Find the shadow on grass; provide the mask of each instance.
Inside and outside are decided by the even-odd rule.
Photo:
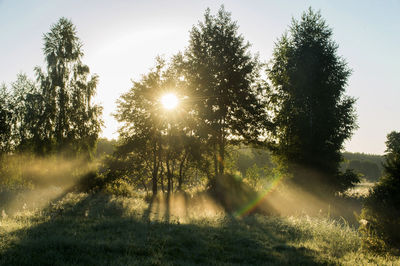
[[[310,216],[320,217],[324,217],[338,221],[344,222],[354,227],[358,227],[358,215],[360,214],[362,206],[362,198],[358,198],[335,195],[326,193],[322,190],[307,188],[297,185],[295,183],[288,181],[275,189],[268,189],[265,191],[257,192],[247,184],[231,175],[226,174],[216,178],[211,184],[209,192],[216,203],[223,208],[225,212],[238,215],[258,214],[278,216],[294,216],[306,214]]]
[[[277,218],[269,218],[259,215],[251,215],[237,221],[231,216],[221,216],[217,218],[200,219],[186,224],[171,221],[164,216],[165,221],[150,220],[150,211],[139,214],[126,215],[126,210],[123,204],[105,195],[82,195],[73,200],[62,202],[48,211],[49,215],[32,220],[31,224],[19,230],[4,235],[6,240],[0,248],[0,265],[193,265],[198,264],[207,265],[326,265],[329,261],[320,261],[320,257],[313,251],[303,247],[296,247],[290,243],[300,237],[304,238],[297,229]],[[154,201],[159,200],[155,196],[146,208],[149,210],[156,205]]]
[[[235,178],[235,176],[226,173],[225,175],[219,176],[211,183],[209,192],[213,199],[228,213],[240,213],[242,212],[247,214],[252,213],[257,213],[267,215],[277,215],[280,213],[268,202],[267,198],[260,197],[260,193],[257,192],[247,184],[242,181]]]

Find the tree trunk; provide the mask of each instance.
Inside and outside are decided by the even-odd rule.
[[[187,155],[186,152],[179,166],[179,170],[178,185],[178,190],[181,191],[182,191],[183,175],[183,170],[185,162],[187,158]]]
[[[157,145],[156,143],[153,147],[153,163],[152,180],[152,189],[153,195],[154,197],[157,193],[158,187],[157,188],[158,176],[158,170],[160,165],[158,161],[157,163]]]
[[[167,171],[167,194],[170,194],[171,190],[171,184],[172,186],[171,177],[171,171],[170,167],[169,160],[166,161]]]
[[[225,146],[223,138],[220,142],[219,147],[219,155],[218,159],[219,167],[219,175],[223,175],[224,173],[224,154]]]
[[[218,175],[218,163],[217,148],[215,143],[213,146],[213,149],[214,163],[215,173],[215,177],[219,176]]]
[[[161,185],[162,193],[165,193],[164,180],[164,168],[162,164],[161,167],[160,173],[159,177],[160,175],[160,179]]]
[[[154,196],[157,194],[157,173],[153,174],[155,173],[153,171],[152,182],[152,192]]]

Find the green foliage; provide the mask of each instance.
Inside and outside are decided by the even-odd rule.
[[[77,182],[74,186],[74,190],[78,192],[84,192],[86,193],[98,191],[102,188],[104,188],[107,183],[108,180],[106,180],[105,176],[100,174],[96,171],[89,171],[89,172],[79,178]]]
[[[3,83],[0,87],[0,165],[1,163],[2,155],[10,150],[11,150],[12,122],[12,106],[10,106],[10,97],[6,87]]]
[[[319,12],[315,13],[311,8],[298,20],[293,20],[287,34],[283,35],[276,45],[268,72],[268,76],[272,84],[272,88],[269,92],[269,103],[270,111],[274,113],[273,122],[276,130],[272,132],[272,138],[278,142],[274,145],[274,152],[285,160],[290,166],[296,181],[306,186],[315,181],[335,188],[338,180],[338,167],[342,158],[340,151],[343,147],[344,141],[349,138],[356,127],[356,118],[354,107],[355,99],[344,95],[347,80],[351,73],[345,61],[337,55],[338,46],[332,39],[332,32]]]
[[[385,174],[377,184],[372,189],[369,196],[365,201],[361,217],[362,220],[360,230],[364,237],[364,243],[366,247],[381,251],[387,247],[396,249],[400,248],[400,234],[398,230],[400,227],[400,132],[394,131],[387,135],[386,147],[387,145],[386,156],[386,161],[384,165],[385,169]]]
[[[79,192],[90,193],[94,194],[99,193],[104,193],[110,195],[126,197],[132,197],[136,195],[135,188],[135,183],[133,183],[128,180],[128,176],[121,172],[117,173],[113,173],[109,168],[111,164],[109,162],[108,168],[102,169],[104,171],[90,171],[81,177],[78,181],[74,186],[74,191]],[[117,170],[121,171],[121,167]]]
[[[258,186],[262,178],[262,169],[260,169],[255,163],[254,165],[247,169],[246,172],[244,179],[244,182],[248,183],[252,188],[257,189]]]
[[[103,192],[104,192],[111,195],[126,197],[131,197],[135,195],[136,193],[132,185],[127,180],[121,179],[117,179],[112,182],[107,184],[103,190]]]
[[[16,81],[11,84],[11,99],[10,103],[13,111],[12,122],[12,134],[11,139],[13,143],[13,150],[21,152],[30,152],[38,150],[43,143],[40,140],[41,133],[42,128],[38,124],[41,119],[41,111],[44,103],[37,84],[31,80],[24,74],[19,74]]]
[[[229,143],[252,142],[257,142],[264,131],[267,117],[262,96],[265,85],[261,80],[259,74],[260,65],[256,58],[251,56],[249,50],[249,44],[245,42],[243,36],[238,33],[238,24],[232,20],[231,16],[222,6],[216,15],[211,15],[208,8],[205,13],[204,20],[192,28],[190,35],[189,46],[185,52],[183,65],[184,75],[190,89],[189,98],[198,123],[194,129],[194,133],[201,139],[206,142],[213,156],[214,170],[215,176],[224,173],[224,164],[226,149]]]

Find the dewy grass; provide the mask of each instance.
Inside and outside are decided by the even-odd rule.
[[[215,208],[207,199],[197,199],[197,205],[190,205],[188,210],[181,210],[184,206],[179,197],[166,199],[162,197],[145,202],[144,197],[126,198],[112,196],[69,193],[57,202],[42,210],[34,212],[25,211],[0,219],[0,265],[7,265],[196,265],[341,265],[400,265],[400,258],[387,255],[377,255],[361,249],[361,241],[356,229],[351,227],[344,222],[338,222],[322,217],[280,217],[257,215],[250,215],[238,219],[217,209],[201,212],[201,206]]]

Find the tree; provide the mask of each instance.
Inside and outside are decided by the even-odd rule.
[[[40,115],[39,125],[42,132],[41,138],[45,145],[47,151],[55,150],[59,152],[66,151],[73,154],[83,153],[88,155],[92,154],[102,123],[100,118],[102,109],[101,107],[92,103],[92,99],[95,93],[98,80],[97,75],[90,76],[89,66],[83,64],[81,60],[84,54],[81,49],[82,44],[77,36],[76,28],[71,21],[65,18],[61,18],[57,23],[52,26],[49,33],[44,34],[44,53],[47,65],[46,72],[43,72],[38,66],[36,69],[37,79],[40,84],[40,91],[42,98],[42,109]]]
[[[163,58],[157,58],[156,66],[147,74],[142,76],[141,80],[133,82],[132,88],[119,99],[116,116],[117,120],[123,124],[119,131],[119,144],[116,150],[115,159],[125,162],[125,169],[131,169],[130,177],[134,183],[141,183],[147,190],[147,183],[149,179],[154,196],[158,191],[158,184],[164,193],[165,190],[164,184],[167,180],[167,193],[174,191],[174,183],[177,184],[176,189],[182,190],[186,174],[189,168],[197,166],[193,163],[200,161],[202,148],[198,140],[193,134],[193,124],[195,120],[194,114],[190,112],[190,102],[187,102],[187,87],[181,76],[182,55],[176,55],[168,64]],[[179,104],[175,110],[166,110],[161,103],[162,96],[168,93],[174,93],[179,100]],[[137,165],[134,168],[128,165]]]
[[[42,107],[43,105],[43,100],[37,85],[34,81],[30,80],[25,74],[18,74],[15,82],[11,83],[11,92],[12,98],[11,103],[13,111],[12,126],[12,140],[14,144],[14,149],[19,152],[34,151],[39,150],[42,144],[40,140],[41,134],[42,134],[40,126],[38,126],[38,121],[40,121]]]
[[[162,72],[165,62],[158,57],[156,68],[152,70],[139,81],[134,81],[131,89],[127,93],[123,94],[117,102],[118,106],[115,116],[118,121],[124,123],[119,132],[121,143],[117,149],[117,157],[124,157],[130,156],[136,163],[144,166],[143,168],[147,169],[147,173],[151,175],[153,195],[157,193],[158,189],[157,183],[161,166],[161,151],[162,147],[161,140],[161,130],[165,128],[160,117],[160,105],[158,100],[161,96],[162,91],[161,78]]]
[[[215,16],[211,15],[208,8],[205,13],[204,21],[193,27],[190,33],[189,45],[184,55],[185,67],[185,78],[191,91],[189,96],[192,102],[193,111],[196,115],[198,123],[194,129],[195,134],[212,148],[215,176],[224,174],[224,163],[226,148],[229,143],[251,143],[257,142],[264,131],[266,115],[262,95],[263,85],[260,80],[259,73],[260,65],[257,60],[249,54],[249,44],[245,42],[243,36],[238,33],[238,27],[236,22],[232,21],[231,16],[222,6]]]
[[[387,174],[397,182],[400,184],[400,132],[393,131],[387,135],[386,147],[387,145],[385,160],[386,158],[386,161],[384,165],[384,168]]]
[[[384,166],[385,174],[371,190],[369,197],[365,200],[361,216],[361,221],[360,230],[364,237],[364,244],[369,248],[381,250],[387,247],[393,247],[398,249],[400,246],[400,234],[398,230],[400,226],[400,132],[394,131],[387,135],[385,161]]]
[[[12,112],[10,104],[10,96],[7,90],[6,84],[2,84],[0,87],[0,160],[2,156],[2,155],[9,151],[11,148],[12,142],[11,144],[12,128]]]
[[[190,118],[182,101],[176,110],[166,111],[161,104],[160,99],[164,94],[173,92],[180,99],[185,99],[185,94],[184,89],[180,84],[181,82],[177,76],[177,71],[172,62],[169,66],[163,58],[157,58],[156,66],[146,75],[144,75],[140,81],[134,81],[130,91],[122,95],[118,102],[118,107],[116,115],[117,120],[125,124],[119,130],[121,143],[117,149],[116,157],[125,158],[132,163],[143,166],[141,171],[145,169],[151,180],[151,185],[153,194],[157,194],[159,182],[164,192],[164,175],[166,175],[168,184],[167,191],[171,192],[173,188],[173,179],[178,163],[180,160],[179,173],[183,175],[183,169],[188,159],[188,147],[185,142],[189,137],[189,128],[186,123]],[[181,188],[182,182],[182,175],[178,184]]]
[[[281,37],[275,46],[270,66],[267,73],[273,87],[269,92],[269,110],[274,113],[273,122],[276,130],[272,134],[275,141],[274,152],[290,164],[291,171],[294,175],[294,181],[307,186],[314,182],[319,186],[324,185],[336,190],[349,181],[342,179],[353,175],[342,175],[338,173],[339,164],[342,159],[341,151],[344,141],[350,138],[356,126],[356,117],[354,107],[355,99],[344,94],[347,80],[351,73],[344,59],[337,55],[338,46],[332,39],[332,32],[319,12],[314,12],[311,8],[298,20],[293,19],[288,32]],[[312,182],[309,178],[312,174],[315,178]]]

